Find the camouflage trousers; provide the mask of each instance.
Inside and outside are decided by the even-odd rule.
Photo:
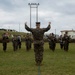
[[[69,44],[70,43],[66,42],[64,44],[64,50],[67,51],[68,51]]]
[[[13,49],[15,52],[18,48],[18,44],[15,40],[13,43]]]
[[[26,49],[28,52],[31,48],[31,41],[26,41]]]
[[[7,47],[7,43],[5,42],[3,42],[3,50],[6,51]]]
[[[43,50],[44,52],[43,44],[34,44],[34,48],[35,56],[35,60],[37,64],[41,64],[41,63],[43,59]]]

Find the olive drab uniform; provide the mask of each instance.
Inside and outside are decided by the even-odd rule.
[[[60,48],[63,49],[64,43],[63,44],[63,39],[62,35],[60,35],[59,40],[60,44]]]
[[[21,36],[19,35],[18,34],[17,39],[18,48],[21,49]]]
[[[49,43],[49,48],[53,51],[55,51],[56,43],[56,38],[52,32],[48,37],[47,35]]]
[[[40,29],[34,28],[36,29],[30,28],[25,24],[25,29],[28,31],[32,32],[34,43],[34,48],[35,56],[35,60],[37,65],[40,65],[43,59],[43,55],[44,47],[43,49],[44,41],[43,40],[44,32],[48,31],[50,29],[50,25],[46,28],[38,28]]]
[[[67,51],[68,51],[69,43],[70,37],[66,34],[65,33],[63,38],[64,46],[64,50]]]
[[[3,47],[4,52],[6,52],[7,46],[8,41],[9,42],[8,34],[6,33],[4,33],[2,37]]]
[[[13,50],[16,51],[18,48],[17,36],[14,36],[12,39],[13,46]]]
[[[28,52],[31,48],[32,42],[32,40],[31,36],[27,33],[26,37],[25,37],[26,49]]]

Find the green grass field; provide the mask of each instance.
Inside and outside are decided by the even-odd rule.
[[[25,49],[25,43],[22,43],[22,47],[21,50],[16,51],[14,52],[12,47],[12,43],[8,43],[7,52],[4,52],[2,49],[2,43],[0,43],[0,75],[38,75],[38,66],[35,65],[35,61],[33,47],[32,48],[28,53]],[[63,50],[61,50],[59,44],[56,45],[56,49],[55,52],[53,52],[49,49],[48,44],[49,43],[45,43],[44,46],[44,50],[45,48],[44,53],[43,60],[42,64],[44,64],[40,67],[41,73],[40,75],[75,75],[75,44],[73,43],[72,42],[69,46],[69,50],[70,51],[66,52]]]

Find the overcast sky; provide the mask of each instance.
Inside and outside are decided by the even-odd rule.
[[[42,22],[41,23],[41,27],[43,28],[47,27],[49,21],[50,23],[51,21],[51,29],[47,32],[49,33],[53,33],[51,32],[55,33],[56,31],[56,34],[60,34],[60,31],[63,30],[69,30],[74,29],[75,31],[75,0],[0,0],[0,28],[4,28],[8,29],[6,28],[14,29],[18,31],[21,31],[26,32],[26,30],[24,28],[24,24],[26,21],[29,27],[30,25],[30,8],[28,4],[29,3],[39,3],[40,5],[38,7],[38,18],[39,16],[38,21]],[[32,23],[31,27],[35,27],[36,17],[36,9],[32,8]]]

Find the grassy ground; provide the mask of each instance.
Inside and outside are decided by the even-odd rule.
[[[25,50],[25,43],[22,43],[22,47],[21,50],[19,50],[15,52],[14,52],[12,47],[12,43],[8,43],[8,46],[6,54],[5,51],[4,53],[2,49],[2,45],[0,42],[0,75],[39,75],[38,72],[38,66],[35,65],[34,53],[33,48],[28,52]],[[63,50],[61,50],[59,44],[57,44],[55,52],[53,52],[48,48],[48,44],[46,42],[44,45],[44,50],[45,48],[44,52],[44,56],[43,56],[44,58],[42,64],[44,64],[40,67],[41,71],[41,75],[75,75],[75,44],[73,43],[71,43],[69,47],[69,51],[67,52],[66,52]]]

